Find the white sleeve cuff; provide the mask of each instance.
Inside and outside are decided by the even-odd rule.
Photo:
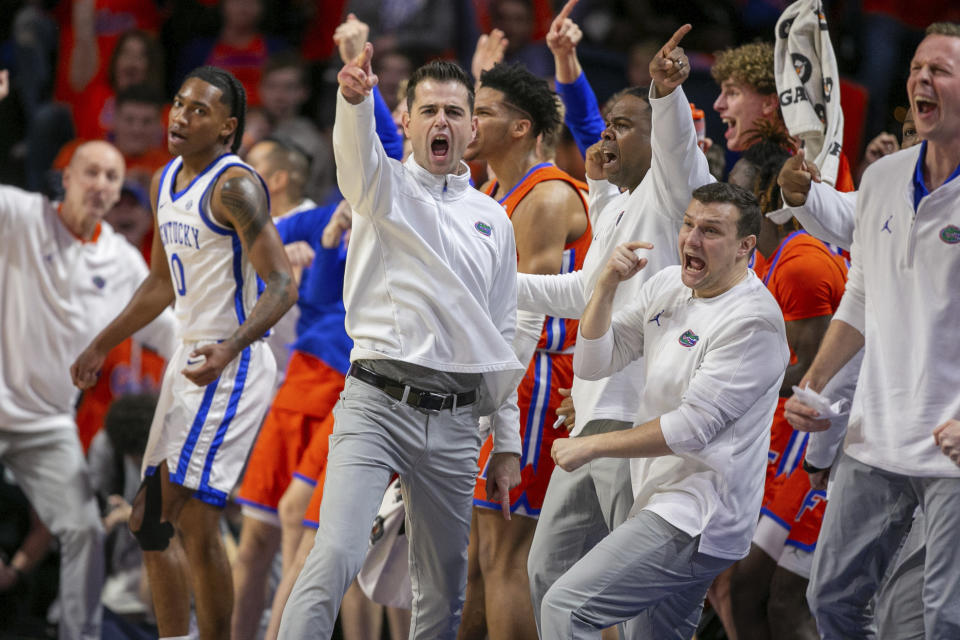
[[[863,303],[861,299],[851,291],[848,278],[848,287],[843,296],[840,304],[833,317],[834,320],[840,320],[848,324],[865,336],[865,315]]]
[[[612,363],[615,344],[612,328],[608,329],[601,337],[594,339],[587,339],[578,330],[577,342],[574,355],[573,366],[575,375],[586,380],[598,380],[608,376],[612,373]]]
[[[709,431],[705,417],[701,415],[694,409],[688,405],[682,405],[676,409],[665,414],[660,417],[660,427],[667,445],[676,454],[700,451],[705,445],[704,434]]]

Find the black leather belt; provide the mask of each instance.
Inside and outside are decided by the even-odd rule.
[[[373,372],[353,362],[347,374],[381,390],[391,397],[416,408],[437,411],[470,405],[477,400],[477,390],[472,390],[456,394],[446,394],[417,389]]]

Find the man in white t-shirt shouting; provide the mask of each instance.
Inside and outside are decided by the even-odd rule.
[[[647,242],[631,242],[617,248],[601,275],[583,315],[574,366],[576,374],[589,380],[607,376],[644,355],[646,364],[639,424],[631,429],[555,441],[552,454],[560,467],[570,471],[601,457],[630,458],[635,498],[633,513],[560,578],[547,593],[541,611],[543,637],[552,639],[600,637],[600,630],[626,620],[627,637],[688,639],[694,633],[707,588],[720,572],[748,553],[762,497],[771,422],[789,355],[781,311],[767,289],[747,266],[760,230],[760,209],[752,194],[731,184],[712,183],[694,190],[678,238],[681,265],[664,268],[645,283],[635,303],[613,315],[614,299],[618,286],[647,266],[636,250],[654,248]]]

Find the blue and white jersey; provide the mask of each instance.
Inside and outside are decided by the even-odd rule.
[[[219,224],[212,216],[209,204],[215,182],[226,169],[233,166],[243,167],[260,176],[236,155],[224,154],[215,160],[180,191],[176,192],[176,179],[182,167],[182,160],[179,156],[166,165],[162,174],[157,203],[158,229],[168,262],[176,297],[175,312],[180,323],[182,340],[217,340],[229,338],[245,320],[256,302],[262,286],[235,230]]]

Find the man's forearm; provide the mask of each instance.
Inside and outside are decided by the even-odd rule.
[[[165,282],[159,278],[148,275],[135,292],[126,306],[120,313],[94,340],[99,350],[106,353],[147,325],[163,312],[174,300],[174,293],[169,282]]]
[[[693,190],[699,187],[717,181],[710,173],[705,154],[699,148],[695,129],[686,97],[681,86],[677,87],[669,95],[652,99],[651,169],[653,173],[655,190],[666,209],[663,213],[674,219],[679,229]]]
[[[660,418],[638,425],[628,430],[616,431],[587,437],[593,458],[609,457],[614,458],[648,458],[669,455],[674,452],[668,446],[660,425]]]
[[[228,340],[238,353],[263,336],[292,306],[298,300],[298,292],[291,274],[284,271],[273,271],[267,279],[265,289],[245,321]]]
[[[580,318],[587,302],[583,289],[583,271],[579,270],[570,273],[545,275],[541,274],[518,274],[517,279],[518,301],[518,310],[544,314],[562,318]]]
[[[560,96],[566,109],[564,121],[570,130],[582,156],[589,147],[600,139],[605,126],[595,95],[582,71],[578,71],[568,83],[557,75],[557,92]]]
[[[392,207],[389,170],[385,170],[386,155],[375,131],[375,122],[372,97],[353,106],[338,90],[337,97],[336,116],[333,129],[333,145],[337,171],[338,185],[344,197],[350,204],[355,214],[364,215],[376,215],[389,211]]]
[[[580,320],[580,334],[585,338],[593,340],[601,337],[607,333],[611,324],[614,300],[617,289],[617,285],[610,286],[598,281],[598,282]]]
[[[826,385],[840,370],[864,345],[864,336],[861,332],[843,320],[834,319],[831,322],[813,362],[803,379],[814,391],[821,392]]]
[[[565,84],[571,84],[577,80],[581,73],[582,69],[575,51],[558,55],[554,55],[556,81]]]
[[[804,227],[806,231],[816,238],[848,250],[852,244],[855,225],[856,207],[858,197],[857,192],[843,193],[826,184],[812,183],[805,203],[799,207],[791,208],[791,212]]]

